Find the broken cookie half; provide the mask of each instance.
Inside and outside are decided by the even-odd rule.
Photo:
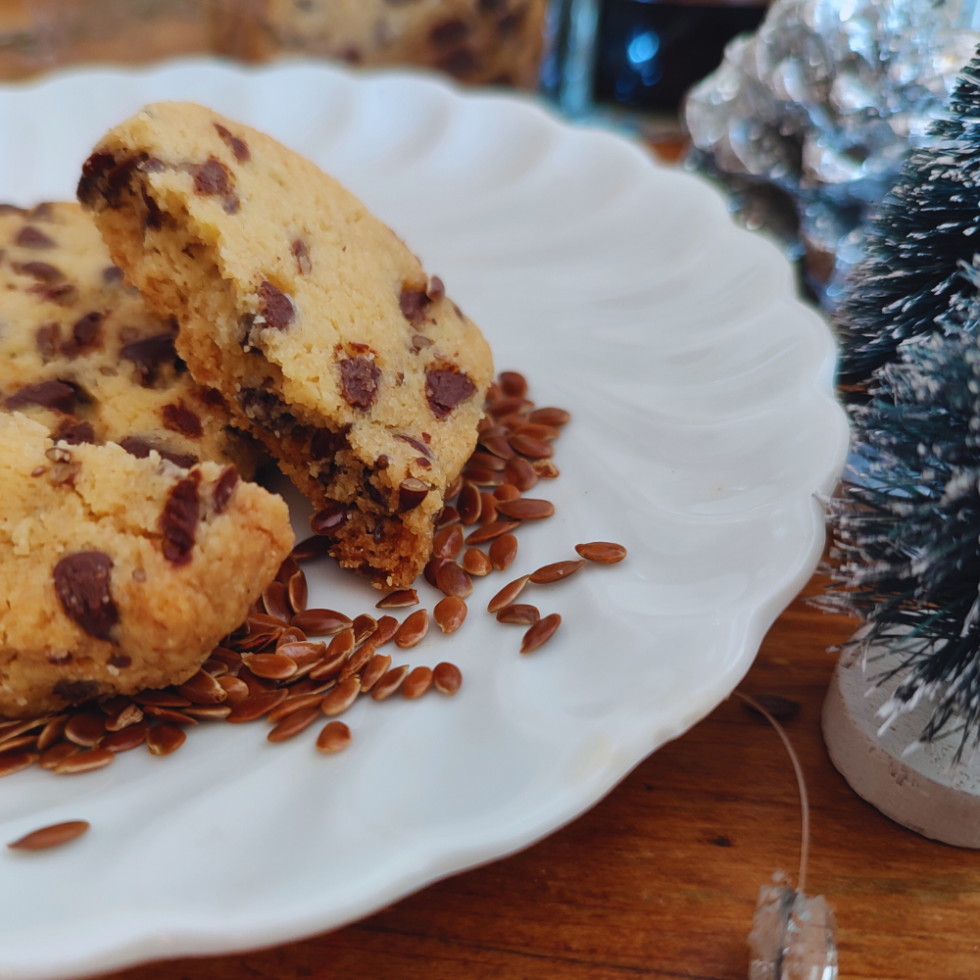
[[[86,163],[77,194],[92,212],[113,257],[151,305],[180,322],[176,348],[198,382],[221,391],[240,424],[261,440],[286,472],[324,515],[317,526],[332,537],[331,553],[343,565],[369,575],[381,589],[409,585],[422,570],[431,552],[434,524],[448,490],[475,446],[485,393],[493,374],[491,351],[478,329],[446,296],[441,281],[429,277],[404,243],[346,190],[310,162],[266,136],[193,104],[167,103],[150,106],[106,135]]]

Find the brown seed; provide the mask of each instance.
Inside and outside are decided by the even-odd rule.
[[[561,426],[566,424],[570,421],[571,417],[569,413],[563,409],[551,407],[546,407],[531,411],[529,417],[531,422],[552,426]]]
[[[503,416],[497,420],[500,426],[508,430],[508,434],[516,429],[528,424],[529,420],[526,413],[515,413]]]
[[[182,746],[186,739],[186,734],[182,729],[174,725],[166,724],[160,724],[151,728],[147,736],[147,746],[151,754],[161,757],[170,755]]]
[[[437,575],[437,587],[447,596],[454,596],[465,599],[472,594],[473,588],[472,578],[456,563],[447,561],[440,569]]]
[[[306,562],[321,558],[326,557],[331,546],[330,540],[317,534],[302,541],[295,546],[292,552],[292,557],[299,563]]]
[[[433,557],[427,563],[424,569],[423,574],[426,582],[430,584],[433,588],[437,588],[437,578],[439,569],[450,560],[446,559]]]
[[[302,630],[309,636],[331,636],[352,627],[352,620],[342,613],[327,609],[309,609],[293,617],[292,624]]]
[[[465,483],[460,493],[457,504],[462,524],[468,526],[475,524],[479,519],[482,507],[482,501],[480,491],[471,483]]]
[[[467,544],[473,545],[485,543],[506,534],[510,533],[518,527],[520,523],[518,520],[506,520],[484,525],[469,534],[465,540]]]
[[[447,501],[456,497],[459,493],[463,485],[463,481],[461,476],[457,476],[447,489],[445,497]]]
[[[354,648],[352,631],[346,631],[335,639],[336,649],[333,642],[322,662],[314,666],[309,675],[310,679],[316,681],[327,680],[336,676],[344,666]],[[336,642],[343,638],[343,642]]]
[[[229,671],[233,676],[237,676],[237,669],[241,667],[242,663],[241,655],[234,651],[221,647],[217,647],[211,652],[210,659],[219,660],[224,663],[229,667]],[[282,635],[284,638],[288,634],[301,634],[294,639],[305,639],[305,635],[297,630],[291,629],[285,631]],[[292,639],[285,641],[292,642]]]
[[[12,741],[25,733],[37,728],[42,728],[50,718],[49,716],[20,721],[9,722],[0,735],[0,751],[7,751],[4,747],[7,741]]]
[[[525,587],[529,580],[529,576],[525,575],[511,582],[498,592],[490,601],[487,608],[489,612],[493,613],[512,603]]]
[[[215,678],[205,671],[199,671],[186,682],[178,688],[179,693],[193,704],[216,704],[224,701],[227,696],[226,692]]]
[[[35,748],[38,736],[34,734],[28,734],[4,740],[0,745],[0,753],[17,752],[29,748]]]
[[[277,724],[267,735],[267,741],[275,743],[280,742],[294,737],[306,729],[321,716],[319,706],[301,708],[291,713]]]
[[[183,712],[175,709],[165,708],[152,705],[146,705],[143,710],[145,714],[158,719],[161,721],[179,725],[194,725],[198,723],[195,719]]]
[[[294,712],[305,708],[314,707],[319,711],[319,706],[324,694],[310,692],[296,696],[292,696],[268,713],[267,720],[273,724],[277,724]]]
[[[561,623],[561,615],[554,613],[541,619],[529,628],[523,637],[520,652],[526,654],[534,651],[551,639]]]
[[[180,708],[189,705],[190,701],[170,690],[145,690],[132,695],[132,700],[141,705],[151,705],[168,708]]]
[[[506,517],[518,520],[534,520],[548,518],[556,512],[554,506],[550,501],[531,498],[521,498],[514,501],[498,502],[498,510]]]
[[[378,621],[373,617],[367,614],[362,614],[355,617],[353,624],[353,637],[355,646],[360,644],[369,637],[376,633],[378,629]]]
[[[267,613],[275,619],[288,623],[293,613],[288,597],[287,586],[278,581],[274,581],[265,588],[262,597],[263,605]]]
[[[477,548],[468,548],[463,556],[462,563],[463,567],[468,574],[482,577],[488,574],[493,570],[493,566],[489,557]]]
[[[218,682],[226,692],[226,703],[234,706],[249,697],[250,692],[247,684],[242,680],[237,677],[229,676],[218,677]]]
[[[144,712],[135,704],[130,702],[119,708],[119,710],[105,719],[105,727],[108,732],[118,732],[142,721]],[[39,748],[42,747],[39,739]]]
[[[436,690],[443,694],[450,696],[455,695],[460,689],[462,682],[462,674],[457,666],[448,662],[442,662],[433,669],[433,683]]]
[[[467,606],[463,599],[455,596],[448,596],[435,605],[433,612],[433,618],[444,634],[454,633],[464,622],[468,611]]]
[[[214,678],[225,675],[229,672],[229,666],[224,662],[214,658],[210,658],[201,665],[201,670],[204,671]]]
[[[394,639],[395,645],[400,649],[408,649],[417,645],[423,639],[427,632],[429,623],[427,610],[423,608],[409,615],[397,630]]]
[[[476,450],[471,455],[465,466],[469,467],[489,470],[497,472],[503,472],[505,465],[505,460],[496,455],[478,450]]]
[[[46,849],[64,844],[76,839],[90,829],[89,821],[77,820],[63,822],[38,829],[8,844],[8,848],[13,849],[34,851]]]
[[[376,604],[376,608],[382,609],[391,608],[405,608],[420,604],[416,589],[401,589],[393,592],[384,597]]]
[[[349,727],[344,722],[334,721],[327,724],[319,734],[316,743],[316,749],[326,754],[334,754],[348,747],[351,741],[351,733]]]
[[[275,645],[283,630],[279,629],[277,630],[255,633],[251,634],[243,639],[237,641],[235,645],[238,651],[244,653],[256,652]]]
[[[589,561],[604,564],[612,564],[623,560],[627,555],[627,549],[621,545],[609,542],[591,542],[576,545],[575,550],[583,558]]]
[[[276,690],[278,686],[275,681],[257,677],[248,667],[243,666],[238,674],[239,678],[245,682],[248,687],[250,695],[254,695],[260,693],[264,693]]]
[[[322,699],[320,710],[327,716],[335,716],[347,711],[361,693],[360,679],[353,675],[339,684]]]
[[[367,662],[360,674],[361,684],[361,690],[366,693],[371,690],[389,669],[391,662],[391,656],[375,653]]]
[[[494,403],[504,397],[499,385],[495,382],[491,382],[487,390],[485,401],[488,405]]]
[[[103,768],[111,764],[115,759],[115,754],[107,748],[97,747],[78,752],[64,759],[54,767],[53,772],[60,774],[75,774],[87,772]]]
[[[484,491],[481,495],[481,510],[480,523],[484,525],[496,522],[498,518],[497,509],[497,499],[490,493]]]
[[[67,739],[77,745],[84,747],[95,746],[106,733],[104,718],[93,713],[85,712],[74,715],[66,724],[64,735]]]
[[[118,731],[111,732],[104,737],[100,743],[100,748],[104,748],[117,753],[134,749],[140,745],[146,740],[149,729],[147,721],[141,721]],[[45,760],[43,756],[40,763],[44,766]]]
[[[551,441],[557,439],[560,435],[560,431],[555,427],[538,423],[528,422],[514,429],[513,434],[519,436],[527,436],[531,438],[543,441]]]
[[[417,699],[426,693],[432,684],[433,678],[433,671],[429,668],[422,665],[412,670],[401,686],[402,695],[407,699]]]
[[[453,560],[459,555],[463,545],[463,533],[461,527],[457,524],[440,530],[435,536],[433,547],[433,556]]]
[[[297,664],[290,657],[277,653],[255,654],[246,658],[246,664],[253,674],[261,678],[279,681],[287,679],[297,673]]]
[[[324,658],[327,648],[326,642],[321,641],[300,641],[277,647],[276,654],[287,657],[293,661],[298,668],[317,663]]]
[[[513,534],[505,534],[492,541],[488,553],[489,559],[494,569],[504,570],[510,566],[516,558],[518,551],[518,540]]]
[[[282,562],[276,575],[276,580],[287,586],[291,577],[299,571],[299,566],[295,558],[290,555]]]
[[[506,397],[498,400],[487,407],[486,412],[495,419],[499,419],[505,416],[523,411],[534,407],[534,403],[522,397]]]
[[[349,677],[359,673],[361,669],[373,655],[375,651],[375,647],[370,641],[363,645],[353,654],[343,666],[338,676],[338,683],[341,683]]]
[[[302,570],[298,569],[297,571],[290,579],[287,586],[287,594],[290,607],[294,613],[300,613],[306,610],[308,598],[308,585],[306,577]]]
[[[251,722],[263,716],[285,701],[288,696],[288,690],[274,690],[253,695],[233,706],[232,710],[226,720],[230,723],[246,723]]]
[[[470,483],[479,486],[490,486],[495,487],[505,482],[503,473],[483,468],[467,466],[462,472],[464,479]]]
[[[507,501],[517,499],[521,496],[520,491],[512,484],[506,483],[498,487],[493,492],[494,498],[498,501]]]
[[[550,459],[537,459],[532,462],[532,468],[536,476],[545,479],[555,479],[560,476],[560,472],[555,464]]]
[[[41,754],[39,761],[42,768],[46,770],[52,770],[63,761],[69,757],[78,753],[82,750],[72,743],[62,742],[50,747]],[[3,770],[3,763],[10,757],[0,757],[0,775],[6,774]],[[116,732],[106,738],[115,738]]]
[[[382,646],[394,638],[399,627],[398,621],[393,616],[387,615],[379,618],[377,631],[372,637],[372,642],[376,648]]]
[[[489,454],[502,460],[505,465],[500,468],[506,469],[506,462],[515,456],[515,452],[508,441],[505,431],[488,431],[480,436],[480,443]]]
[[[530,582],[537,584],[551,584],[567,578],[583,567],[585,563],[581,560],[572,560],[553,563],[539,568],[530,575]]]
[[[393,669],[388,670],[374,686],[371,693],[372,700],[383,701],[398,690],[404,681],[410,670],[409,665],[402,665]]]
[[[509,460],[505,469],[505,477],[508,483],[514,486],[522,493],[527,492],[538,482],[538,476],[530,463],[522,457],[516,456]]]
[[[530,626],[538,622],[540,618],[539,610],[535,606],[527,604],[511,604],[497,611],[496,618],[499,623]]]
[[[430,488],[428,484],[414,477],[409,477],[402,481],[399,487],[398,502],[398,510],[402,513],[409,511],[419,506],[424,500],[428,493]]]
[[[289,618],[281,619],[267,613],[253,612],[249,614],[246,622],[249,628],[250,634],[255,634],[269,632],[274,632],[279,633],[289,625]]]
[[[500,388],[504,396],[523,399],[527,395],[528,389],[528,385],[526,380],[522,374],[512,371],[503,371],[498,376],[498,380]]]
[[[68,715],[61,715],[50,720],[44,727],[38,737],[37,743],[37,747],[40,752],[44,752],[49,748],[54,745],[62,738],[66,724],[68,720]]]
[[[349,519],[348,507],[340,503],[333,502],[313,515],[310,520],[311,527],[315,535],[323,537],[332,537]]]
[[[460,520],[460,515],[455,506],[446,506],[440,513],[435,523],[436,528],[439,529],[458,523]]]
[[[231,711],[232,705],[226,704],[193,705],[184,709],[184,713],[197,720],[223,720],[227,718]],[[104,744],[104,740],[99,744]]]

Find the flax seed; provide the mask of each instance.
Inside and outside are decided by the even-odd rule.
[[[562,561],[543,566],[535,571],[530,576],[530,582],[537,584],[551,584],[566,579],[582,568],[586,562],[580,560],[572,560],[568,561]]]
[[[517,597],[525,587],[529,580],[529,576],[525,575],[511,582],[498,592],[490,601],[487,608],[489,612],[493,613],[513,603]]]
[[[481,577],[487,575],[493,570],[493,565],[489,557],[477,548],[468,548],[463,556],[462,563],[463,568],[469,575]]]
[[[436,690],[445,695],[450,696],[455,695],[460,689],[462,682],[462,674],[457,666],[448,662],[442,662],[435,667],[432,673],[433,677],[433,684]]]
[[[493,491],[493,495],[496,501],[505,501],[517,499],[521,496],[521,493],[514,484],[506,483],[498,487]]]
[[[53,770],[63,761],[69,757],[79,753],[81,749],[73,743],[65,742],[60,742],[46,749],[40,756],[39,761],[41,768],[48,770]],[[0,775],[4,775],[2,763],[4,759],[0,757]],[[115,737],[114,733],[106,738]]]
[[[288,597],[287,586],[278,581],[273,581],[264,591],[262,597],[264,607],[267,613],[274,618],[288,624],[293,614]]]
[[[527,492],[538,482],[538,476],[530,463],[522,457],[516,456],[508,461],[504,472],[506,481],[517,488],[522,493]]]
[[[147,721],[141,721],[123,729],[109,733],[100,742],[100,748],[104,748],[117,753],[134,749],[145,742],[149,729]],[[42,755],[41,764],[45,766],[45,759]]]
[[[54,745],[62,738],[66,724],[68,720],[68,715],[61,715],[50,720],[44,727],[38,737],[37,747],[40,752],[44,752],[49,748]]]
[[[226,719],[230,715],[232,708],[232,704],[224,703],[226,704],[193,705],[183,710],[190,716],[198,720],[209,720],[214,721]],[[105,745],[105,738],[100,744]]]
[[[329,717],[338,715],[349,709],[361,692],[361,687],[359,678],[355,676],[347,679],[339,684],[322,698],[320,710]]]
[[[362,614],[355,617],[353,624],[353,637],[355,646],[361,644],[369,637],[375,634],[378,629],[378,621],[373,617],[367,614]]]
[[[401,589],[393,592],[383,598],[376,604],[376,608],[380,609],[397,608],[405,608],[418,605],[419,601],[416,589]]]
[[[441,529],[456,523],[460,522],[460,514],[456,507],[447,505],[440,514],[436,521],[436,528]]]
[[[463,546],[463,533],[461,527],[457,524],[446,528],[436,534],[433,543],[433,556],[453,560],[458,556]]]
[[[269,653],[267,654],[254,654],[245,659],[248,668],[255,676],[269,680],[282,681],[297,673],[297,663],[289,657],[279,653]]]
[[[437,587],[447,596],[454,596],[465,599],[472,594],[473,584],[469,575],[456,563],[447,561],[440,569],[437,576]]]
[[[267,735],[267,741],[275,743],[284,741],[294,737],[306,729],[321,716],[319,706],[301,708],[291,713],[277,724]]]
[[[465,620],[467,613],[467,606],[463,599],[453,596],[449,596],[438,602],[433,611],[433,618],[444,634],[450,634],[458,630]]]
[[[503,535],[508,534],[515,530],[520,524],[520,520],[505,520],[482,526],[468,535],[465,540],[467,544],[472,545],[485,543]]]
[[[199,671],[177,689],[181,696],[194,704],[216,704],[224,701],[227,695],[224,689],[212,675],[203,670]]]
[[[351,741],[351,733],[349,727],[342,722],[334,721],[327,724],[319,733],[316,743],[316,749],[326,754],[334,754],[348,747]]]
[[[140,722],[143,718],[143,712],[134,702],[130,702],[122,707],[115,713],[105,719],[105,727],[108,732],[117,732]],[[39,748],[42,747],[39,739]]]
[[[570,421],[571,417],[569,413],[563,409],[551,407],[545,407],[531,411],[529,417],[531,422],[552,426],[560,427],[566,424]]]
[[[306,577],[301,569],[297,569],[295,573],[289,580],[287,587],[287,595],[290,607],[293,613],[297,614],[305,611],[307,607],[308,595],[308,585]]]
[[[401,686],[410,670],[409,665],[401,665],[398,667],[388,670],[374,686],[371,693],[372,700],[382,701],[394,694]]]
[[[488,553],[489,559],[494,569],[501,570],[507,569],[516,558],[518,551],[518,540],[513,534],[505,534],[492,541]]]
[[[433,677],[433,672],[429,667],[419,666],[410,672],[401,686],[401,694],[407,699],[414,700],[424,695],[432,685]]]
[[[84,747],[94,747],[106,733],[104,718],[91,712],[78,713],[70,718],[66,725],[64,733],[65,738],[77,745]]]
[[[603,564],[612,564],[623,560],[628,555],[625,546],[610,542],[591,542],[576,545],[575,550],[582,558],[592,562]]]
[[[97,747],[78,752],[64,759],[51,770],[58,774],[75,774],[87,772],[103,768],[111,764],[115,759],[115,754],[107,748]]]
[[[306,562],[326,557],[332,543],[329,539],[315,535],[302,541],[295,546],[292,552],[292,557],[299,563]]]
[[[382,646],[394,638],[397,632],[399,625],[397,619],[389,615],[381,617],[378,621],[378,631],[373,635],[372,640],[376,647]]]
[[[518,372],[510,371],[504,371],[499,374],[498,381],[502,392],[504,396],[523,399],[526,397],[528,390],[528,384],[524,376]]]
[[[177,725],[196,725],[198,721],[185,713],[176,709],[164,708],[152,705],[146,705],[143,709],[145,714],[155,718],[161,721]]]
[[[553,441],[559,437],[560,433],[558,428],[540,423],[528,422],[516,428],[515,427],[513,434],[519,436],[525,436],[542,441]]]
[[[392,659],[389,655],[375,653],[367,662],[360,674],[362,691],[366,693],[370,691],[389,669]]]
[[[352,620],[342,613],[327,609],[309,609],[294,616],[291,625],[295,626],[302,630],[309,636],[331,636],[352,627]]]
[[[479,520],[482,504],[481,493],[473,483],[464,483],[457,502],[457,506],[461,523],[466,526],[474,525]]]
[[[491,493],[485,492],[481,494],[481,510],[480,523],[484,525],[492,523],[498,519],[497,509],[497,498]]]
[[[226,692],[226,703],[234,706],[249,697],[249,689],[247,684],[242,680],[237,677],[225,676],[218,679],[218,682]]]
[[[38,829],[6,845],[9,849],[34,851],[42,850],[62,845],[76,839],[89,830],[90,826],[88,821],[79,820],[63,822]]]
[[[550,459],[538,459],[533,461],[532,468],[536,476],[545,479],[555,479],[560,476],[560,472],[555,464]]]
[[[512,604],[499,609],[495,617],[499,623],[529,626],[536,624],[540,618],[539,610],[535,606],[527,604]]]
[[[186,739],[186,734],[182,729],[174,725],[166,724],[160,724],[151,728],[147,736],[147,746],[151,754],[160,757],[168,756],[181,747]]]
[[[561,623],[561,618],[559,614],[553,613],[541,619],[529,628],[523,638],[520,653],[525,654],[530,653],[537,649],[551,639]]]
[[[256,720],[269,712],[287,699],[289,693],[285,690],[276,690],[253,695],[233,706],[231,713],[226,720],[230,723],[248,723]]]
[[[417,645],[424,637],[428,630],[428,612],[424,609],[420,609],[408,616],[398,629],[394,638],[395,645],[400,649],[408,649]]]

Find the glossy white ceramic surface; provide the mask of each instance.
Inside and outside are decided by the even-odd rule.
[[[822,510],[814,495],[832,490],[846,451],[846,422],[832,395],[833,342],[820,316],[797,301],[790,266],[772,244],[733,226],[720,195],[696,178],[655,164],[645,151],[614,135],[565,125],[528,100],[458,91],[412,74],[361,75],[304,64],[253,71],[195,60],[144,72],[80,71],[0,91],[0,199],[23,204],[72,196],[82,162],[101,133],[149,101],[191,99],[270,133],[334,174],[402,235],[485,332],[499,368],[524,371],[539,404],[567,406],[575,416],[557,446],[561,478],[532,492],[555,501],[557,516],[520,531],[520,555],[509,571],[478,582],[466,625],[452,638],[435,631],[395,663],[457,662],[466,678],[459,696],[358,703],[348,714],[354,744],[337,757],[317,756],[313,731],[287,744],[269,745],[265,723],[196,729],[177,755],[161,760],[138,750],[93,775],[58,777],[36,769],[0,781],[0,843],[61,819],[88,819],[93,830],[65,848],[31,855],[0,851],[0,978],[49,980],[110,969],[150,958],[223,952],[292,940],[360,917],[435,879],[521,848],[588,809],[645,756],[710,712],[744,676],[769,625],[814,569],[824,541]],[[509,578],[572,554],[574,543],[595,539],[623,542],[631,553],[620,566],[589,568],[565,583],[537,589],[531,602],[565,617],[556,639],[531,657],[519,656],[521,628],[501,626],[483,611],[490,596]],[[325,566],[310,569],[311,605],[369,612],[378,596],[364,584]],[[306,505],[292,498],[298,531],[305,537]],[[430,610],[438,596],[422,582],[423,599]]]

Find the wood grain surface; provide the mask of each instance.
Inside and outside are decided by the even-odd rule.
[[[796,874],[800,815],[792,767],[775,733],[732,698],[685,735],[645,760],[606,798],[579,819],[520,854],[438,883],[359,923],[285,947],[222,958],[153,964],[110,975],[112,980],[328,980],[474,980],[540,978],[551,980],[610,980],[633,977],[745,980],[748,962],[746,941],[759,888],[778,867]],[[829,761],[819,732],[820,707],[835,661],[825,648],[846,638],[855,624],[840,617],[824,616],[797,599],[772,627],[741,691],[779,694],[801,702],[800,715],[786,726],[800,755],[810,790],[813,825],[808,893],[826,895],[838,916],[841,976],[887,980],[975,980],[980,974],[980,855],[924,840],[892,823],[854,795]],[[815,594],[822,583],[813,579],[803,594]]]

